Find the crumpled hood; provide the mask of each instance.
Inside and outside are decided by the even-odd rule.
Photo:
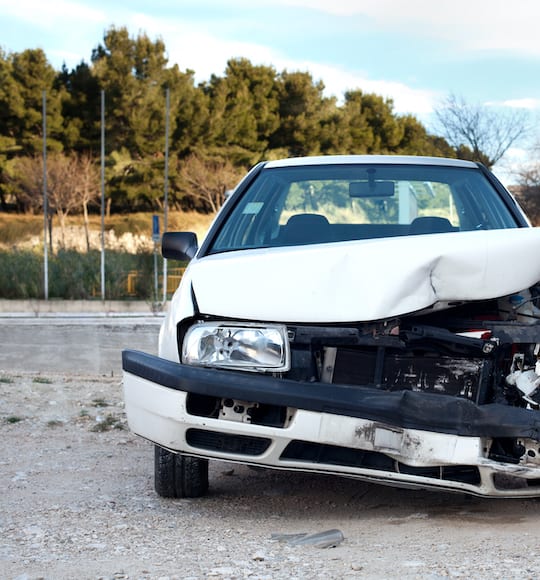
[[[445,302],[480,300],[506,296],[529,287],[540,280],[540,228],[514,229],[450,233],[378,239],[294,247],[236,251],[192,260],[183,283],[191,283],[200,313],[241,319],[290,322],[352,322],[378,320],[414,312]]]

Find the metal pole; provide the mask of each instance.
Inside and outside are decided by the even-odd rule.
[[[47,240],[48,226],[48,207],[47,184],[47,131],[46,114],[47,110],[46,103],[46,91],[44,90],[42,94],[43,135],[43,200],[44,222],[44,299],[48,300],[49,296],[48,287],[48,244]]]
[[[158,296],[158,243],[154,241],[154,297],[153,301],[157,307],[159,305]]]
[[[104,225],[105,211],[105,93],[103,89],[101,92],[101,295],[103,302],[105,299],[105,229]]]
[[[169,159],[169,128],[170,106],[170,91],[168,87],[166,90],[166,113],[165,136],[165,157],[164,190],[164,216],[163,233],[167,232],[168,224],[168,203]],[[164,257],[163,262],[163,303],[165,303],[167,299],[167,261]]]

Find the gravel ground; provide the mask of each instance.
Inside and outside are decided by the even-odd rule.
[[[126,428],[119,377],[2,372],[1,385],[0,433],[3,443],[0,477],[3,492],[0,502],[0,577],[11,579],[156,579],[253,578],[257,579],[322,578],[539,578],[540,562],[537,556],[540,502],[533,500],[485,500],[463,496],[394,489],[340,478],[249,469],[226,463],[211,462],[211,493],[202,499],[164,500],[153,492],[153,450],[150,444],[132,435]],[[316,533],[339,528],[345,539],[334,548],[321,549],[311,545],[295,545],[274,541],[272,534]]]

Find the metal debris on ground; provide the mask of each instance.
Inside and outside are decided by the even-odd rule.
[[[343,533],[337,529],[329,530],[313,534],[302,533],[294,534],[282,534],[276,533],[271,535],[271,540],[292,545],[313,545],[314,547],[322,549],[335,547],[341,543],[344,539]]]

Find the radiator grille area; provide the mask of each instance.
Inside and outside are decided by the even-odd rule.
[[[410,390],[445,394],[468,399],[481,404],[485,400],[492,364],[489,359],[468,357],[405,353],[397,353],[385,348],[360,350],[343,348],[337,348],[335,352],[335,361],[333,367],[332,382],[341,384],[370,385],[383,390]]]
[[[271,443],[271,439],[241,435],[234,435],[199,429],[189,429],[186,433],[186,440],[189,445],[196,448],[214,451],[232,453],[249,456],[254,456],[262,454],[267,450]]]

